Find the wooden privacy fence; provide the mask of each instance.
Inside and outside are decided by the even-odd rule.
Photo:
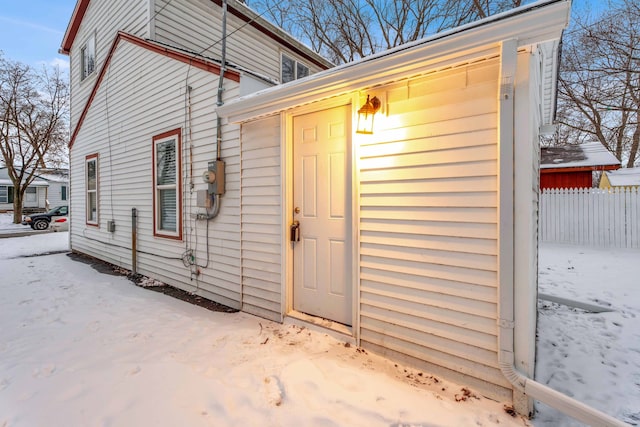
[[[540,241],[545,242],[579,244],[604,247],[640,248],[640,192],[636,189],[547,189],[541,194],[540,203]]]

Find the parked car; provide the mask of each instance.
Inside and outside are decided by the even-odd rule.
[[[62,231],[68,231],[69,229],[69,218],[68,216],[64,216],[62,217],[58,217],[53,219],[49,226],[50,229],[55,232]]]
[[[29,225],[32,229],[37,230],[47,230],[53,218],[68,215],[68,205],[63,205],[54,208],[49,211],[45,213],[29,215],[24,217],[22,223],[24,225]]]

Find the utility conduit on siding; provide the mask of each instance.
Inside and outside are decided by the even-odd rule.
[[[514,260],[513,252],[514,246],[514,174],[514,94],[517,54],[517,40],[512,39],[501,42],[501,64],[499,84],[499,209],[499,302],[498,339],[499,345],[498,360],[501,371],[511,384],[531,398],[538,400],[580,421],[593,426],[620,427],[629,427],[626,423],[586,405],[532,379],[528,378],[517,370],[514,364]]]

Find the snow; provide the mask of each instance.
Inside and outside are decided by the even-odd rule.
[[[640,425],[640,287],[638,283],[638,263],[640,259],[640,249],[593,248],[576,246],[543,244],[540,251],[539,292],[612,308],[612,312],[594,313],[546,302],[539,302],[537,380],[586,404],[633,425]],[[541,414],[536,418],[536,426],[558,426],[559,414],[551,408],[540,405]],[[581,425],[567,420],[561,425]]]
[[[545,169],[563,167],[587,167],[592,166],[619,165],[620,161],[598,141],[593,142],[589,142],[573,146],[568,146],[550,147],[550,149],[563,150],[573,150],[580,148],[585,158],[578,160],[571,159],[571,155],[575,155],[575,153],[567,153],[568,158],[557,157],[551,162],[547,162],[543,161],[540,166],[541,169]]]
[[[508,426],[566,426],[579,425],[545,406],[533,421],[507,415],[502,403],[483,398],[461,386],[404,366],[334,338],[321,330],[311,330],[295,324],[279,324],[243,313],[214,312],[138,286],[122,276],[102,273],[62,251],[68,250],[68,232],[0,238],[0,426],[198,426]],[[538,379],[630,423],[640,417],[639,291],[633,273],[640,251],[624,250],[613,251],[545,245],[541,253],[541,291],[612,307],[614,312],[594,314],[549,303],[541,304]],[[0,214],[0,234],[13,228],[7,214]]]
[[[620,169],[613,171],[608,171],[604,173],[606,173],[610,183],[613,186],[640,186],[640,166],[635,168],[628,168]]]

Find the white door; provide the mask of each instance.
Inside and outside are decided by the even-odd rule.
[[[29,186],[26,190],[25,194],[24,203],[23,202],[24,207],[38,207],[38,198],[37,189],[38,188]]]
[[[293,184],[294,220],[300,223],[299,241],[293,242],[294,260],[293,306],[295,310],[348,325],[352,324],[351,241],[351,190],[350,107],[344,106],[294,117],[293,122],[293,159],[294,179]]]

